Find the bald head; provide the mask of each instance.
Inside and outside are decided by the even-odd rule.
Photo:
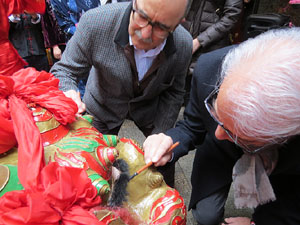
[[[178,25],[184,17],[186,9],[188,4],[188,0],[136,0],[139,5],[143,10],[147,12],[150,17],[152,21],[156,21],[171,27],[174,28],[174,26]]]
[[[144,5],[146,6],[144,7],[149,7],[156,11],[158,13],[162,12],[164,13],[166,18],[170,17],[174,19],[175,18],[181,18],[184,16],[189,0],[136,0],[139,4]]]

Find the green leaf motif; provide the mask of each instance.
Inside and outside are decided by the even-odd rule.
[[[99,144],[97,141],[91,139],[81,138],[77,138],[74,137],[70,138],[66,138],[59,142],[54,145],[59,148],[64,150],[73,149],[78,149],[83,150],[90,153],[95,151]]]

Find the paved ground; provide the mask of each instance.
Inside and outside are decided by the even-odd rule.
[[[187,206],[188,204],[191,191],[191,186],[190,179],[192,167],[193,160],[195,152],[191,151],[188,155],[183,157],[176,163],[175,174],[175,187],[179,192],[184,199]],[[140,132],[133,122],[130,121],[126,121],[121,128],[119,135],[121,137],[125,137],[134,139],[142,145],[142,144],[145,139],[144,135]],[[251,210],[238,210],[234,208],[232,192],[231,190],[229,196],[225,209],[225,217],[244,216],[248,216],[251,214]],[[187,217],[187,225],[195,225],[197,224],[193,218],[191,211],[189,211]],[[184,108],[182,108],[178,119],[181,119]]]

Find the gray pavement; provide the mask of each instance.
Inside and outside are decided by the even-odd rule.
[[[190,179],[192,168],[193,161],[195,152],[192,150],[189,154],[179,159],[180,160],[176,163],[175,172],[175,187],[179,192],[184,199],[186,205],[188,206],[191,190],[191,184]],[[119,137],[125,137],[135,139],[138,143],[142,144],[145,139],[144,135],[142,134],[132,121],[126,120],[122,126],[119,133]],[[245,209],[241,210],[235,209],[233,202],[233,198],[232,191],[230,191],[228,199],[226,203],[225,210],[225,217],[246,216],[251,216],[251,210]],[[193,218],[191,211],[189,211],[187,215],[187,225],[195,225],[197,224]],[[182,118],[184,107],[182,107],[178,119]]]

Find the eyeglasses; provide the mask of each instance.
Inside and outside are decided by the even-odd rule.
[[[150,24],[152,28],[152,33],[157,37],[163,39],[167,37],[170,33],[173,33],[173,30],[168,26],[158,22],[152,22],[152,21],[144,11],[138,9],[137,6],[136,1],[134,0],[133,2],[133,6],[132,10],[133,14],[133,19],[136,24],[141,28],[143,28],[149,25]]]
[[[267,148],[271,146],[271,144],[265,145],[261,147],[259,147],[249,141],[243,140],[239,138],[226,128],[225,128],[223,123],[218,119],[214,105],[218,95],[219,89],[218,87],[217,89],[216,89],[208,95],[208,96],[204,101],[205,106],[210,115],[221,128],[225,131],[228,136],[238,147],[242,148],[243,151],[248,153],[251,154],[257,153],[257,152]]]

